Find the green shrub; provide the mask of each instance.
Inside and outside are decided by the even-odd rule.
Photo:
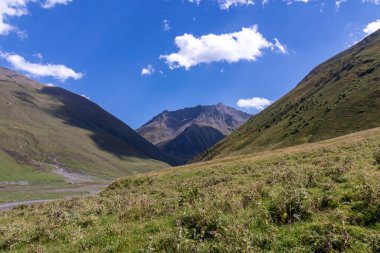
[[[377,168],[380,168],[380,149],[374,153],[374,155],[375,165],[379,167]]]
[[[369,242],[370,240],[370,245],[373,252],[380,252],[380,234],[375,235],[371,236]]]
[[[274,223],[281,224],[288,224],[296,221],[300,221],[308,219],[312,213],[312,202],[309,195],[307,191],[303,189],[295,189],[289,188],[281,191],[273,198],[269,205],[268,211],[269,211],[271,218]]]
[[[342,226],[338,226],[333,224],[323,224],[319,225],[315,225],[311,227],[309,231],[305,231],[305,232],[301,239],[302,244],[311,248],[312,252],[319,253],[339,252],[343,252],[350,247],[350,243],[351,237],[347,231]]]
[[[183,206],[185,204],[193,204],[199,199],[204,197],[204,195],[200,192],[198,188],[193,188],[181,187],[179,190],[181,194],[178,202],[179,206]]]
[[[107,187],[108,190],[125,189],[133,189],[144,185],[148,185],[152,183],[152,179],[147,177],[138,177],[134,178],[130,178],[122,179],[117,180],[111,184]]]
[[[338,207],[338,203],[334,200],[332,195],[326,195],[322,197],[320,202],[319,205],[319,209],[322,210],[333,209]]]
[[[154,242],[153,247],[153,248],[159,252],[161,252],[174,253],[179,251],[180,245],[179,238],[173,233],[165,235],[163,235],[159,236],[157,240]]]
[[[352,200],[353,202],[351,208],[353,212],[351,219],[354,223],[364,226],[367,226],[375,224],[380,221],[380,190],[378,184],[373,185],[369,183],[365,183],[357,188],[353,194]]]
[[[253,205],[255,198],[256,197],[252,194],[244,193],[246,194],[242,194],[241,201],[242,205],[244,209],[249,208]]]
[[[338,183],[342,183],[346,181],[344,175],[347,171],[348,169],[344,167],[332,167],[325,169],[325,175],[331,179],[334,182]]]
[[[186,237],[190,239],[203,241],[204,240],[214,239],[217,235],[219,230],[221,227],[221,222],[215,214],[211,214],[201,213],[198,211],[187,214],[184,214],[178,221],[179,226],[184,228]]]

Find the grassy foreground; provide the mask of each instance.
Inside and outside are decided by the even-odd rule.
[[[216,161],[126,178],[115,182],[99,195],[84,199],[79,198],[19,208],[0,214],[0,250],[16,252],[227,252],[380,252],[380,128],[326,141],[249,156],[234,157]]]

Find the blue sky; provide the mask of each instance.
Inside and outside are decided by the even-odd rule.
[[[135,129],[165,109],[173,110],[200,104],[215,104],[219,102],[253,113],[257,112],[292,89],[313,67],[353,44],[380,27],[380,0],[272,0],[266,1],[238,0],[108,0],[0,0],[0,64],[24,73],[45,84],[50,83],[88,97]]]

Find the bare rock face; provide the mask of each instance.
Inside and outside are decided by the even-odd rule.
[[[175,111],[165,111],[161,113],[137,130],[143,137],[163,150],[173,156],[183,164],[215,144],[235,130],[247,121],[252,115],[235,109],[220,103],[216,105],[204,106],[199,105],[195,107],[182,109]]]

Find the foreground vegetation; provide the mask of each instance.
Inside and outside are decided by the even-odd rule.
[[[0,214],[0,250],[16,252],[227,252],[380,252],[380,128],[332,140],[251,156],[236,157],[154,173],[130,177],[115,182],[99,195],[84,199],[79,198],[29,206],[24,206]]]

